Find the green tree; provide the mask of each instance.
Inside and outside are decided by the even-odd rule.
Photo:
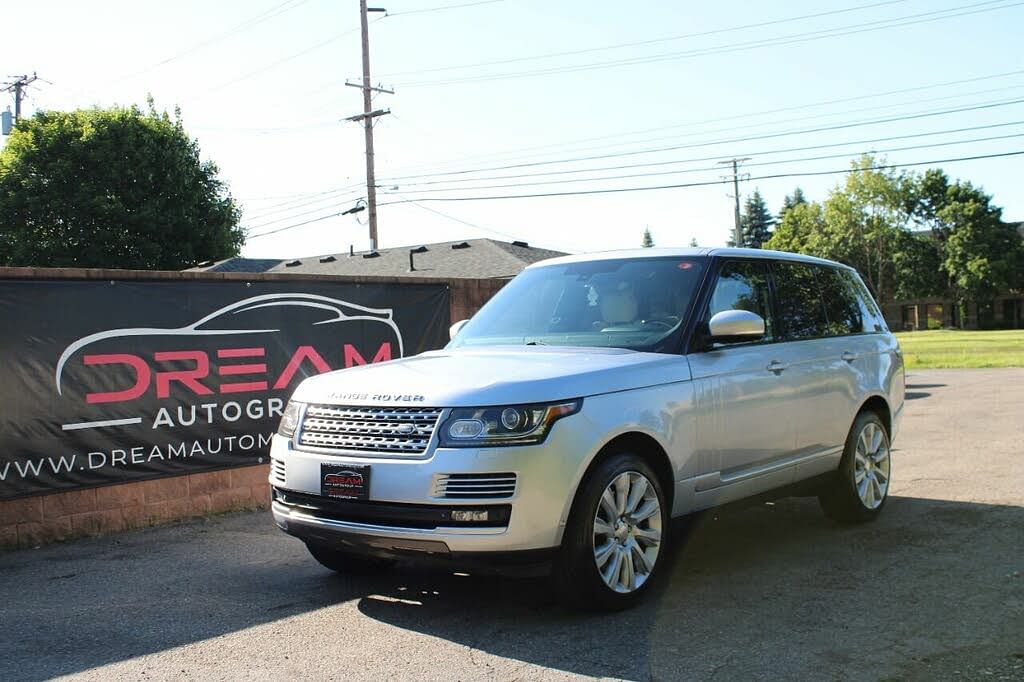
[[[904,244],[904,238],[910,219],[904,195],[906,177],[877,168],[873,157],[865,156],[854,162],[843,184],[833,189],[823,205],[812,203],[796,203],[784,212],[782,223],[767,244],[768,248],[804,253],[843,262],[856,268],[879,301],[886,302],[893,300],[899,279],[893,254]]]
[[[1024,268],[1024,246],[1016,227],[1001,220],[1001,209],[991,205],[991,197],[976,189],[975,198],[952,202],[938,211],[938,217],[949,231],[945,244],[943,268],[948,275],[953,296],[959,309],[961,324],[967,321],[967,302],[972,301],[979,303],[990,302],[1001,292],[1022,286],[1022,272]]]
[[[750,248],[761,248],[770,239],[772,227],[776,222],[759,192],[756,188],[753,193],[746,198],[740,222],[744,246]]]
[[[909,209],[916,224],[926,230],[935,251],[924,266],[928,268],[928,276],[932,281],[932,295],[941,295],[952,298],[957,304],[962,325],[967,323],[967,304],[971,301],[981,303],[990,302],[998,293],[1023,286],[1024,252],[1020,235],[1014,226],[1001,222],[1001,209],[992,204],[992,197],[969,182],[959,181],[952,182],[942,170],[930,169],[914,180],[906,198]]]
[[[165,112],[157,113],[151,100],[147,113],[136,107],[40,113],[19,123],[0,155],[0,265],[133,268],[138,269],[181,269],[209,259],[219,259],[237,255],[245,236],[238,224],[240,213],[214,163],[201,160],[198,144],[185,133],[177,110],[173,119]]]
[[[786,212],[797,205],[806,203],[805,195],[800,187],[796,187],[792,195],[786,195],[783,202],[783,205],[778,213],[777,220],[781,222]]]
[[[641,247],[645,248],[650,248],[654,246],[653,238],[649,228],[645,228],[643,234]]]

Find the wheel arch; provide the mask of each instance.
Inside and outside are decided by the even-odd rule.
[[[580,490],[584,482],[599,465],[614,455],[625,452],[636,454],[645,460],[656,473],[666,496],[666,506],[669,511],[673,508],[675,489],[674,470],[666,450],[654,436],[637,430],[631,430],[616,435],[603,444],[591,459],[576,483],[571,500],[563,516],[562,522],[566,524],[577,504]]]
[[[892,438],[892,413],[888,402],[883,396],[875,394],[869,397],[864,401],[857,412],[857,416],[864,412],[871,412],[877,415],[882,422],[888,437]]]

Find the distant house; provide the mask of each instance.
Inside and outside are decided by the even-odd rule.
[[[890,329],[904,331],[934,329],[949,327],[963,327],[969,329],[1024,328],[1024,291],[1006,291],[988,303],[967,303],[967,320],[961,321],[958,308],[953,300],[937,297],[908,300],[900,300],[881,306]],[[1015,223],[1018,232],[1024,239],[1024,223]]]
[[[347,252],[283,260],[236,257],[216,262],[202,263],[190,271],[225,272],[281,273],[352,276],[467,278],[480,279],[510,279],[532,263],[566,254],[562,252],[534,247],[523,241],[504,242],[491,239],[473,239],[467,240],[390,248],[367,252]]]

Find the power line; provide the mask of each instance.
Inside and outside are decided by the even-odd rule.
[[[664,171],[597,177],[590,177],[559,180],[552,180],[466,187],[449,187],[407,191],[417,194],[448,192],[455,190],[475,190],[498,189],[586,182],[602,182],[612,180],[646,177],[667,176],[719,170],[719,165],[670,171]],[[935,148],[1024,137],[1024,133],[1011,134],[942,142],[938,143],[868,150],[874,154]],[[851,156],[851,152],[841,153],[745,164],[747,168],[842,158]],[[861,144],[859,141],[806,147],[801,149],[814,149]],[[802,148],[761,152],[765,154],[778,153],[798,150]],[[919,135],[909,135],[890,138],[897,139],[921,136]],[[1023,125],[1024,121],[996,125]],[[698,160],[708,160],[720,158],[719,156],[707,157]],[[687,163],[693,161],[677,161],[668,163]],[[737,160],[746,161],[751,157],[745,157]],[[732,164],[731,160],[718,162]],[[523,177],[537,177],[528,175]]]
[[[266,200],[287,199],[284,201],[262,207],[258,210],[262,211],[297,202],[304,201],[309,198],[316,196],[338,193],[348,189],[361,186],[361,182],[356,184],[333,188],[328,190],[296,193],[291,194],[261,197],[246,199],[237,199],[240,201],[255,201]]]
[[[221,91],[231,86],[272,69],[336,42],[348,35],[360,30],[358,27],[335,35],[327,39],[281,58],[254,70],[243,74],[222,83],[204,92],[192,99],[193,101]]]
[[[392,176],[388,182],[415,178],[458,175],[560,164],[572,162],[617,158],[685,149],[777,138],[800,134],[816,133],[864,126],[927,118],[937,116],[996,108],[1022,103],[1024,99],[1016,99],[983,103],[970,106],[914,113],[900,116],[866,120],[742,137],[629,151],[552,160],[531,162],[462,170],[441,172],[425,175]]]
[[[329,206],[322,206],[295,214],[291,214],[256,224],[248,224],[246,229],[257,229],[301,217],[321,212],[327,208],[338,207],[351,204],[353,200],[360,196],[357,194],[353,194],[347,198]],[[319,201],[324,201],[327,199],[322,199]],[[262,218],[256,218],[257,220]]]
[[[768,115],[844,103],[951,86],[1024,74],[1024,70],[1013,71],[906,88],[822,101],[755,112],[750,112],[711,119],[705,119],[658,127],[576,139],[570,141],[526,147],[469,156],[442,162],[442,166],[515,154],[510,161],[538,155],[536,154],[521,155],[521,152],[560,148],[591,142],[615,138],[616,139],[677,128],[684,128]],[[408,171],[431,167],[430,166],[408,166],[401,170]],[[694,134],[704,134],[709,131],[702,131]]]
[[[903,3],[908,0],[887,0],[887,1],[804,15],[743,25],[660,38],[567,51],[552,52],[538,55],[511,58],[468,64],[446,66],[395,72],[383,74],[390,77],[466,69],[509,64],[605,51],[687,39],[757,28],[861,10],[882,6]]]
[[[323,202],[340,200],[342,194],[355,195],[360,193],[351,190],[361,187],[361,182],[360,184],[343,187],[321,193],[315,198],[308,196],[275,205],[262,208],[247,216],[248,220],[262,220],[269,216],[290,211]]]
[[[575,196],[677,189],[718,185],[722,184],[722,180],[709,181],[664,185],[548,193],[457,197],[433,197],[413,199],[403,199],[381,203],[377,206],[383,206],[434,201],[450,202]],[[874,170],[902,168],[947,163],[1008,157],[1024,155],[1024,150],[1009,152],[895,164],[885,164],[874,166]],[[761,180],[834,175],[844,173],[856,172],[857,169],[846,168],[824,171],[814,171],[791,173],[781,173],[750,177],[750,181]],[[341,215],[341,211],[274,229],[270,231],[247,236],[248,239],[258,238],[308,225]]]
[[[244,31],[268,20],[289,12],[308,2],[310,0],[286,0],[250,18],[223,32],[209,37],[194,44],[190,47],[138,71],[127,74],[107,83],[107,85],[116,84],[149,72]]]
[[[1024,132],[1014,134],[976,138],[921,145],[913,145],[880,149],[876,148],[859,152],[846,152],[834,154],[785,159],[747,164],[748,168],[791,164],[845,158],[861,153],[880,154],[884,153],[919,150],[1024,137]],[[718,170],[718,165],[706,167],[650,173],[641,173],[613,176],[482,186],[461,188],[470,191],[513,188],[542,185],[552,185],[579,182],[603,182],[614,180],[635,178],[680,175]],[[351,198],[339,202],[337,197],[325,197],[308,203],[318,203],[327,201],[336,202],[298,213],[292,213],[258,224],[248,224],[246,229],[257,229],[278,223],[287,222],[323,211],[348,206],[351,202]],[[803,149],[816,149],[874,142],[870,140],[812,146],[790,150],[774,150],[761,152],[761,154],[778,153]],[[460,188],[447,187],[427,190],[411,190],[415,194],[449,192]],[[890,139],[912,138],[939,133],[925,133],[916,135],[896,136]],[[982,126],[978,128],[988,128],[1009,125],[1023,125],[1024,120],[995,126]],[[387,192],[392,195],[409,198],[405,193]],[[289,208],[278,212],[285,212],[293,209]]]
[[[454,9],[472,7],[481,5],[492,4],[499,2],[503,2],[505,0],[480,0],[475,2],[447,5],[413,10],[394,12],[387,15],[392,17],[426,13],[430,13]]]
[[[510,79],[575,72],[676,60],[768,47],[801,43],[830,38],[914,25],[1010,8],[1024,4],[1020,2],[1006,3],[1006,0],[989,0],[983,2],[880,20],[737,43],[685,51],[660,54],[523,71],[460,77],[441,80],[400,82],[399,86],[406,87],[436,86]]]
[[[434,197],[418,198],[417,201],[437,201],[452,202],[509,199],[575,196],[674,189],[722,184],[722,180],[712,181],[652,186],[559,192],[510,195],[498,195],[471,197]],[[1024,155],[1024,150],[1010,152],[897,164],[887,164],[876,166],[875,169],[901,168],[935,164],[1006,157]],[[847,169],[813,172],[783,173],[759,176],[751,176],[748,181],[796,177],[808,177],[838,174],[855,170]],[[407,199],[379,204],[380,206],[408,203]]]
[[[402,187],[432,186],[442,184],[463,183],[566,175],[584,173],[667,166],[715,160],[721,158],[721,154],[660,161],[547,171],[491,176],[445,179],[402,183]],[[750,151],[742,152],[743,156],[757,156],[813,150],[892,141],[997,128],[1024,124],[1024,120],[948,129],[943,130],[840,142],[778,149]]]
[[[421,209],[469,227],[474,228],[483,232],[500,236],[513,240],[519,239],[516,236],[490,228],[486,228],[424,205],[414,200],[399,194],[397,195],[407,200],[407,202]]]

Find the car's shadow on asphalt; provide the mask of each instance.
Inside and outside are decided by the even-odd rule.
[[[309,646],[329,635],[333,647],[347,641],[371,657],[404,657],[382,640],[352,640],[352,631],[322,631],[331,624],[373,632],[359,617],[467,647],[471,656],[479,652],[571,673],[636,679],[756,677],[774,669],[786,678],[857,663],[849,642],[876,642],[881,631],[902,639],[922,637],[954,642],[959,622],[986,623],[998,631],[1024,632],[1019,610],[1007,617],[1007,599],[1024,603],[1024,581],[1003,578],[1019,566],[1020,528],[1024,527],[1024,508],[894,497],[877,523],[853,527],[837,526],[823,517],[813,499],[793,499],[700,517],[671,554],[666,578],[638,608],[615,614],[578,613],[562,607],[543,580],[467,575],[406,565],[380,575],[357,578],[332,574],[314,562],[298,543],[267,526],[265,515],[239,515],[220,520],[0,556],[4,633],[0,679],[40,679],[79,672],[244,631],[272,643],[276,629],[319,627],[308,631]],[[950,595],[971,594],[956,603],[956,621],[950,619]],[[979,575],[996,591],[978,589]],[[258,655],[275,656],[271,645]]]
[[[843,641],[876,641],[880,626],[921,631],[919,636],[943,637],[932,625],[949,619],[948,595],[978,580],[964,551],[974,528],[976,546],[998,546],[1024,524],[1024,509],[894,497],[877,523],[854,527],[837,525],[823,518],[813,500],[795,499],[703,516],[685,528],[671,557],[670,570],[648,599],[632,610],[611,614],[588,614],[565,610],[542,582],[484,577],[463,577],[437,572],[415,571],[373,581],[374,592],[359,599],[361,613],[391,625],[451,641],[490,654],[583,675],[632,679],[706,679],[720,674],[721,679],[757,677],[768,670],[793,671],[798,678],[839,665],[864,665]],[[958,604],[958,618],[984,618],[983,599],[973,605]],[[1024,597],[1024,581],[1016,581],[1016,595]],[[1002,548],[1009,567],[1014,549]],[[908,660],[908,673],[918,663]]]

